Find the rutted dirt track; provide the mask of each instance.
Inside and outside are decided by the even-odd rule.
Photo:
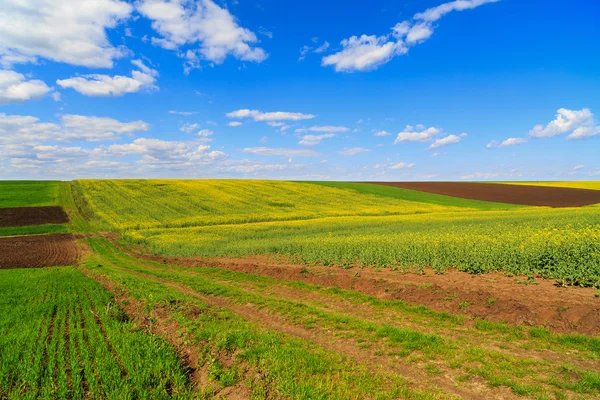
[[[50,206],[46,207],[28,207],[6,208],[0,208],[0,227],[7,227],[26,226],[48,224],[58,224],[67,223],[69,220],[67,215],[61,207],[57,206]]]
[[[430,193],[475,200],[534,206],[565,207],[578,207],[600,203],[600,191],[595,190],[537,186],[485,183],[463,182],[364,182],[368,183],[414,190]]]
[[[59,266],[76,265],[82,252],[80,245],[75,242],[75,236],[71,234],[53,234],[51,235],[41,235],[10,237],[0,238],[0,269],[27,268],[36,268],[54,266]]]
[[[237,271],[331,287],[354,290],[386,300],[400,300],[415,304],[421,304],[435,310],[455,314],[464,314],[487,320],[527,326],[544,326],[556,332],[573,332],[600,335],[600,298],[595,297],[594,288],[563,288],[556,286],[554,281],[539,279],[533,284],[518,283],[518,278],[511,278],[498,274],[472,275],[454,270],[439,276],[428,270],[425,275],[387,270],[376,271],[370,268],[356,268],[348,270],[337,267],[308,267],[286,263],[278,263],[266,257],[225,258],[209,260],[186,258],[145,257],[138,256],[167,264],[175,264],[188,267],[209,266]]]

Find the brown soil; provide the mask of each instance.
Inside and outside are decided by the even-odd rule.
[[[76,265],[83,251],[80,245],[75,242],[76,236],[69,234],[52,234],[50,235],[41,235],[10,237],[0,238],[0,269],[27,268],[38,268],[42,267]]]
[[[600,191],[596,190],[519,185],[465,182],[365,182],[368,183],[401,188],[467,199],[523,205],[557,207],[578,207],[600,203]]]
[[[0,227],[5,227],[26,226],[48,224],[58,224],[67,223],[69,220],[67,215],[61,207],[57,206],[50,206],[46,207],[29,207],[7,208],[0,208]]]
[[[435,274],[432,270],[425,270],[425,274],[407,273],[386,269],[362,268],[344,269],[339,267],[305,266],[275,261],[271,258],[263,256],[206,259],[192,258],[171,258],[137,255],[141,257],[166,264],[175,264],[188,267],[211,266],[237,271],[331,287],[354,290],[383,299],[404,301],[415,304],[421,304],[437,311],[468,315],[475,318],[526,326],[544,326],[555,332],[574,332],[596,335],[600,334],[600,298],[595,297],[595,290],[591,288],[559,287],[551,280],[538,279],[529,283],[526,278],[510,278],[500,274],[473,275],[451,269],[442,275]]]

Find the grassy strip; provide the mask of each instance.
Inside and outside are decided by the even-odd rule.
[[[30,235],[40,234],[59,233],[64,233],[69,231],[67,225],[63,224],[47,224],[45,225],[26,226],[20,227],[0,227],[0,236],[7,236]]]
[[[239,370],[244,363],[257,370],[262,378],[248,383],[255,398],[260,398],[271,389],[288,398],[317,399],[346,399],[371,398],[383,399],[402,398],[430,399],[439,397],[432,393],[427,393],[411,390],[407,382],[396,374],[371,371],[365,366],[350,362],[341,355],[325,351],[310,342],[285,336],[279,333],[259,328],[226,309],[210,307],[203,301],[157,282],[131,274],[121,269],[131,267],[128,263],[114,254],[105,241],[93,238],[89,243],[96,253],[88,259],[85,265],[92,274],[100,274],[121,285],[134,297],[142,299],[150,308],[167,305],[175,312],[178,319],[199,342],[204,344],[209,352],[204,358],[212,371],[212,377],[226,387],[236,384],[241,377]],[[191,319],[180,312],[189,302],[202,309]],[[226,368],[222,364],[214,365],[219,358],[219,353],[224,353],[235,360],[234,365]]]
[[[0,208],[9,207],[53,206],[58,204],[59,194],[59,186],[60,182],[56,181],[0,181]]]
[[[517,205],[500,203],[466,199],[417,191],[413,190],[366,183],[344,182],[318,181],[310,181],[310,183],[328,187],[351,190],[361,194],[366,194],[409,201],[432,204],[469,208],[483,210],[517,209],[524,207]]]

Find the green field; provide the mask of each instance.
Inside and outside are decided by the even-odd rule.
[[[0,208],[11,207],[18,207],[51,206],[59,204],[59,188],[60,182],[56,181],[0,181]]]
[[[0,271],[0,398],[84,399],[89,398],[174,399],[449,399],[474,398],[593,399],[600,397],[600,337],[554,331],[551,327],[517,325],[485,319],[469,312],[473,306],[491,310],[500,301],[493,292],[478,305],[434,285],[414,282],[402,272],[415,270],[427,277],[426,266],[443,275],[450,266],[475,274],[496,271],[509,275],[530,275],[532,286],[540,276],[551,277],[566,285],[594,286],[600,284],[600,208],[552,209],[479,202],[381,186],[353,183],[246,181],[92,181],[59,182],[54,199],[71,217],[68,225],[0,229],[0,236],[66,231],[86,234],[80,241],[89,249],[79,266]],[[300,277],[348,271],[353,283],[348,289],[268,276],[254,273],[207,266],[200,262],[193,267],[179,265],[172,259],[153,261],[134,255],[148,251],[161,256],[219,256],[234,260],[239,256],[270,255],[274,264],[291,261],[301,263]],[[450,313],[393,298],[400,290],[444,291],[442,303],[456,305]],[[353,287],[375,285],[361,276],[366,271],[393,273],[405,281],[375,297]],[[28,200],[13,196],[15,206],[26,206]]]

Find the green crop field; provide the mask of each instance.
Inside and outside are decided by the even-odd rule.
[[[60,182],[56,181],[0,181],[0,208],[9,207],[21,207],[48,206],[57,205],[59,201],[59,188]]]
[[[18,235],[70,232],[85,250],[75,267],[3,270],[0,263],[0,399],[84,399],[88,398],[177,399],[452,399],[469,398],[594,399],[600,397],[600,326],[596,316],[600,298],[593,297],[600,282],[600,206],[555,209],[473,201],[369,184],[329,182],[130,180],[85,180],[38,185],[43,191],[35,202],[61,205],[69,215],[69,224],[0,228],[0,240],[19,240]],[[13,206],[30,206],[28,197],[3,193]],[[6,186],[17,192],[23,185]]]

